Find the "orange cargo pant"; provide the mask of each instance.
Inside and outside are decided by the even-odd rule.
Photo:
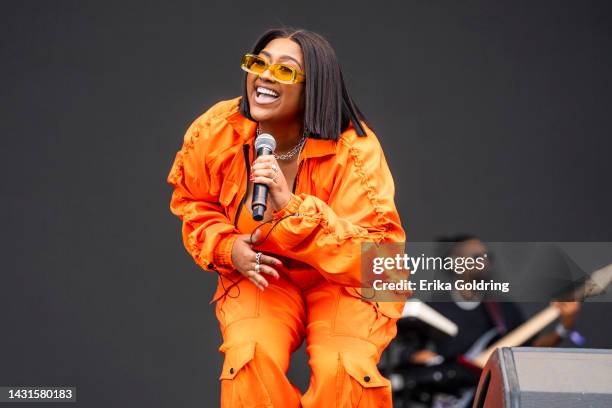
[[[221,407],[281,407],[285,408],[300,407],[392,407],[391,384],[377,369],[377,363],[383,350],[395,336],[397,318],[385,315],[376,302],[363,301],[354,289],[331,284],[323,279],[308,289],[300,289],[282,274],[280,279],[268,278],[269,286],[262,292],[246,279],[242,279],[228,294],[216,303],[216,312],[224,341],[219,349],[225,356],[221,377]],[[308,389],[303,395],[286,377],[291,353],[300,346],[305,335],[310,368],[312,373]]]

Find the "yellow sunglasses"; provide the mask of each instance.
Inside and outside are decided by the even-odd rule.
[[[262,58],[256,55],[247,53],[242,57],[241,68],[245,71],[254,74],[259,75],[263,74],[267,69],[279,83],[290,84],[303,82],[305,78],[305,74],[292,66],[280,63],[270,65]]]

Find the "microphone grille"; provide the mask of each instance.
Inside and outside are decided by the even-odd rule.
[[[263,133],[259,135],[258,135],[255,141],[255,149],[258,150],[262,147],[267,147],[272,151],[274,151],[276,147],[276,142],[273,136],[267,133]]]

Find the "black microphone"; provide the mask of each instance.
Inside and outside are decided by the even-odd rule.
[[[253,219],[257,221],[262,221],[267,206],[268,186],[260,183],[255,183],[253,191],[251,208],[252,206]],[[276,143],[274,137],[271,135],[266,133],[262,133],[255,139],[255,145],[257,157],[261,155],[268,155],[273,153],[276,147]]]

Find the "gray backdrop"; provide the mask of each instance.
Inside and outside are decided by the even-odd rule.
[[[612,190],[610,186],[612,37],[608,2],[493,2],[484,0],[457,2],[227,2],[212,5],[205,2],[85,2],[76,1],[4,2],[0,5],[1,79],[1,244],[4,263],[0,288],[0,385],[77,385],[79,406],[203,407],[219,404],[220,336],[210,301],[216,277],[199,270],[181,246],[179,221],[167,210],[171,191],[164,181],[188,123],[217,101],[239,95],[241,88],[240,58],[265,28],[282,24],[305,27],[324,34],[337,50],[352,94],[375,127],[395,177],[398,207],[409,239],[426,241],[453,232],[473,232],[490,241],[612,241]],[[590,347],[611,347],[610,304],[586,304],[578,324]],[[309,376],[302,354],[295,362],[290,375],[303,388]]]

